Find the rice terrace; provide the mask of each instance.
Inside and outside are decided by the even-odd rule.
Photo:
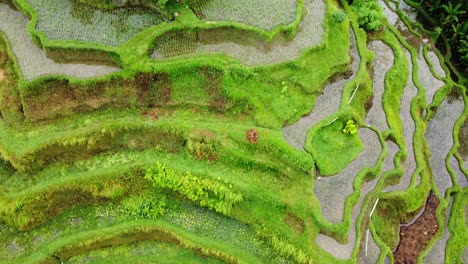
[[[0,264],[55,263],[368,263],[468,263],[468,0],[37,0],[0,0]]]

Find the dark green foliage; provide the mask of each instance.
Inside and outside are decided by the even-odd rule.
[[[231,210],[233,205],[243,200],[242,195],[232,190],[232,185],[227,185],[211,179],[194,176],[188,172],[184,173],[170,168],[165,165],[158,162],[155,166],[151,167],[146,170],[145,178],[151,181],[154,187],[162,188],[166,188],[179,193],[185,196],[190,200],[198,202],[202,205],[221,213],[228,214]]]
[[[437,0],[421,1],[411,0],[412,3],[420,6],[426,14],[426,18],[432,27],[439,28],[443,36],[447,40],[453,54],[452,59],[466,77],[468,74],[468,1],[462,0]]]
[[[385,18],[383,13],[378,3],[374,0],[354,0],[352,6],[352,8],[357,15],[358,19],[359,26],[367,31],[375,31],[383,29],[383,22]]]

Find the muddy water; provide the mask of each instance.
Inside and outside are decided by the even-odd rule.
[[[388,2],[390,3],[390,7],[386,5],[384,1],[382,0],[378,0],[377,2],[379,3],[383,10],[387,19],[391,25],[393,25],[401,34],[410,45],[417,49],[421,47],[423,41],[422,41],[420,37],[416,36],[412,33],[410,31],[408,28],[399,17],[398,14],[393,11],[396,7],[395,6],[392,2]]]
[[[444,83],[436,78],[431,72],[429,66],[424,58],[422,48],[423,48],[422,44],[428,42],[428,38],[424,37],[422,39],[412,33],[395,12],[394,12],[387,6],[383,0],[378,1],[382,7],[389,21],[402,35],[409,44],[418,51],[417,63],[418,65],[418,80],[424,88],[426,93],[426,105],[430,104],[435,93]],[[407,14],[411,19],[416,20],[416,14],[414,9],[404,3],[404,1],[400,1],[400,9]],[[434,68],[439,75],[444,76],[438,59],[433,52],[428,54],[431,62],[434,66]],[[391,3],[390,7],[395,11],[395,5]],[[414,30],[418,30],[416,27]]]
[[[12,50],[17,58],[19,66],[26,80],[30,80],[41,76],[57,74],[62,74],[73,77],[80,78],[88,78],[106,75],[119,70],[119,68],[104,66],[100,66],[81,64],[65,64],[57,63],[50,59],[48,59],[42,50],[32,42],[31,37],[27,31],[26,28],[29,21],[24,16],[7,5],[0,3],[0,30],[5,33],[11,45]]]
[[[446,74],[443,68],[442,67],[439,59],[434,51],[430,50],[427,54],[430,62],[433,66],[435,73],[441,77],[446,77]]]

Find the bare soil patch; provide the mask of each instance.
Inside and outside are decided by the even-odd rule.
[[[151,119],[156,120],[159,118],[160,112],[159,114],[159,109],[157,108],[152,108],[154,109],[146,110],[142,113],[142,114],[147,117]]]
[[[459,134],[459,138],[460,146],[459,151],[462,156],[466,159],[468,158],[468,121],[465,121],[465,122],[461,128]]]
[[[395,259],[395,263],[400,264],[410,264],[417,263],[417,259],[419,255],[427,246],[432,239],[433,239],[439,228],[436,216],[436,210],[439,204],[439,202],[435,195],[431,192],[427,200],[424,211],[415,222],[407,226],[401,226],[400,233],[400,241],[395,252],[393,252]]]
[[[8,78],[6,78],[6,74],[4,70],[0,69],[0,81],[4,81]]]
[[[284,221],[293,231],[299,235],[303,234],[304,233],[305,225],[303,220],[295,215],[291,213],[289,213],[285,219],[284,220]]]
[[[246,136],[249,142],[254,144],[257,143],[258,139],[259,136],[257,131],[255,129],[251,129],[246,132]]]

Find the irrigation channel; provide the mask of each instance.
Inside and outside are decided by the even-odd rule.
[[[322,0],[306,1],[306,14],[295,37],[291,41],[283,40],[276,40],[271,43],[267,44],[262,40],[252,42],[251,40],[246,43],[240,43],[238,39],[243,39],[244,32],[237,32],[230,30],[223,32],[221,31],[213,32],[209,30],[199,30],[199,32],[169,32],[158,37],[155,41],[155,48],[151,56],[152,59],[159,60],[184,55],[197,54],[224,53],[232,57],[249,66],[271,65],[292,60],[300,55],[304,50],[317,45],[322,41],[325,32],[323,26],[317,26],[323,24],[325,13],[325,4]]]
[[[19,12],[14,10],[6,4],[0,3],[0,31],[4,32],[17,59],[21,71],[25,80],[31,80],[42,76],[62,74],[72,77],[81,78],[88,78],[106,75],[120,70],[119,68],[107,66],[102,66],[82,64],[73,64],[57,63],[47,57],[41,48],[34,44],[28,31],[27,26],[29,21],[24,15]]]
[[[350,29],[350,54],[352,58],[352,63],[350,67],[352,74],[349,78],[340,80],[329,84],[324,88],[323,94],[319,95],[316,100],[316,103],[309,115],[303,117],[293,124],[282,129],[284,139],[292,146],[297,149],[303,149],[306,139],[308,131],[317,123],[338,111],[340,105],[342,92],[344,87],[347,82],[355,77],[359,68],[360,60],[356,45],[356,41],[354,33],[352,29]]]

